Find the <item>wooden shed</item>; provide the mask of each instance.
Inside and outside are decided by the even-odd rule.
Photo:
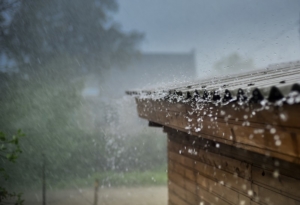
[[[224,77],[207,79],[168,87],[139,91],[131,91],[126,93],[136,97],[137,108],[139,116],[149,121],[149,126],[162,127],[168,138],[168,181],[169,205],[180,205],[233,204],[244,205],[271,204],[275,205],[286,204],[295,205],[300,203],[300,62],[289,63],[271,66],[266,69]]]

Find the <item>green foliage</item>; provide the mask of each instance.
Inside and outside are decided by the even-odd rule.
[[[43,76],[43,72],[34,76],[27,77],[18,74],[10,75],[4,73],[0,74],[3,83],[0,84],[0,108],[0,129],[11,135],[16,128],[21,128],[27,135],[20,146],[23,152],[18,161],[17,166],[11,166],[4,164],[7,171],[14,176],[8,185],[12,187],[19,187],[29,186],[41,180],[41,173],[42,153],[45,153],[46,167],[46,175],[48,180],[58,181],[69,176],[81,178],[96,172],[115,171],[122,172],[143,171],[154,168],[166,163],[166,142],[166,137],[153,130],[136,133],[129,136],[103,130],[110,121],[90,120],[87,110],[94,111],[97,107],[102,112],[106,109],[111,115],[114,108],[102,102],[98,102],[90,109],[89,104],[82,95],[83,82],[84,78],[77,78],[75,81],[61,75],[52,69],[56,66],[67,71],[71,67],[75,66],[73,61],[64,56],[65,60],[57,59],[43,67],[51,73]],[[18,143],[18,139],[14,139],[13,143]],[[65,63],[54,63],[61,61]]]
[[[128,33],[122,32],[118,25],[111,20],[111,13],[117,11],[117,4],[115,0],[54,0],[48,1],[31,0],[21,1],[20,6],[13,19],[4,38],[6,52],[13,58],[18,60],[18,64],[22,65],[22,71],[25,64],[36,69],[61,55],[69,55],[76,59],[86,69],[90,71],[98,71],[107,69],[115,62],[124,62],[131,58],[132,54],[136,52],[136,44],[143,36],[136,32],[132,32]]]
[[[153,170],[142,171],[120,172],[114,172],[110,171],[106,172],[97,172],[92,174],[87,177],[79,177],[75,178],[73,177],[62,179],[59,181],[55,181],[49,182],[49,186],[53,188],[61,189],[70,188],[74,186],[79,187],[91,187],[94,183],[94,179],[98,179],[100,183],[100,186],[104,186],[108,187],[113,186],[127,186],[125,187],[134,186],[138,186],[161,185],[167,185],[167,176],[166,167]]]
[[[19,156],[17,166],[10,166],[8,162],[3,164],[4,169],[13,176],[7,185],[13,188],[19,186],[28,187],[35,183],[40,183],[41,177],[42,152],[45,156],[47,181],[59,181],[67,177],[83,178],[90,174],[116,171],[121,172],[151,169],[167,162],[163,157],[166,153],[165,138],[152,133],[137,133],[131,136],[107,132],[106,128],[110,122],[106,120],[96,116],[94,122],[87,111],[93,111],[96,107],[101,107],[99,114],[106,112],[112,113],[116,112],[115,108],[106,102],[98,102],[90,107],[90,103],[82,96],[85,80],[91,73],[100,81],[102,71],[109,68],[117,62],[126,63],[137,51],[136,46],[142,35],[136,32],[124,33],[117,24],[111,20],[111,13],[117,10],[117,4],[115,0],[55,0],[51,1],[27,0],[21,3],[15,15],[11,15],[13,20],[0,40],[4,43],[2,50],[19,65],[17,73],[0,73],[0,129],[11,136],[17,128],[21,128],[28,136],[19,144],[18,138],[12,138],[11,144],[18,146],[24,153]],[[15,153],[4,156],[12,161],[16,159]]]
[[[24,136],[24,132],[23,134],[21,130],[18,130],[16,134],[11,137],[7,137],[4,133],[0,131],[0,155],[1,161],[0,174],[1,174],[0,178],[0,182],[4,180],[5,181],[9,181],[10,177],[6,170],[4,166],[6,162],[6,164],[15,163],[19,155],[22,151],[19,144],[19,139]],[[3,183],[0,184],[0,205],[10,202],[14,201],[14,205],[20,205],[24,202],[21,197],[22,195],[21,193],[11,192],[7,190],[8,189],[3,186]]]
[[[6,133],[10,133],[18,127],[26,132],[28,136],[20,146],[24,152],[20,158],[17,167],[6,167],[15,176],[11,184],[30,182],[40,177],[39,168],[41,164],[42,158],[41,154],[45,152],[47,165],[52,168],[48,172],[61,172],[67,168],[63,164],[68,161],[73,150],[78,148],[75,142],[81,138],[84,134],[82,130],[78,129],[78,121],[73,118],[76,114],[77,108],[81,106],[81,98],[82,83],[78,79],[74,84],[68,77],[64,78],[59,72],[53,72],[49,75],[41,73],[34,76],[24,77],[16,74],[14,75],[2,74],[3,82],[0,87],[1,94],[0,103],[1,107],[0,112],[0,129],[5,131]],[[72,62],[65,59],[64,64],[60,64],[59,68],[64,69],[74,66]],[[56,64],[48,64],[45,68],[50,72]],[[18,143],[18,139],[14,139],[13,143]],[[14,155],[10,155],[10,159],[14,159]]]
[[[121,172],[119,173],[115,172],[101,173],[97,173],[93,174],[92,179],[99,179],[99,180],[103,186],[139,186],[144,185],[142,186],[151,185],[165,185],[167,181],[167,175],[166,170],[161,170],[159,171],[146,171],[140,172],[136,171],[128,172]]]

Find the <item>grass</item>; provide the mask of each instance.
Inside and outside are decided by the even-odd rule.
[[[139,185],[159,185],[166,184],[167,180],[167,174],[164,170],[164,172],[144,171],[146,172],[135,172],[115,173],[109,173],[103,174],[99,173],[94,175],[94,178],[96,178],[105,183],[109,183],[112,185],[118,185],[116,186],[124,185],[128,186]]]
[[[85,178],[76,178],[64,180],[57,182],[52,181],[48,183],[49,188],[58,189],[68,188],[73,187],[81,187],[79,188],[93,187],[95,182],[95,178],[99,180],[100,186],[108,187],[115,186],[146,186],[163,185],[167,185],[167,174],[165,170],[142,171],[126,172],[101,172],[92,174]]]

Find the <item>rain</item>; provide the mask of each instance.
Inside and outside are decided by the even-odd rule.
[[[288,205],[300,203],[300,195],[296,192],[300,186],[299,139],[300,127],[296,112],[300,101],[300,81],[298,77],[300,49],[300,4],[298,0],[282,1],[249,1],[227,0],[222,2],[213,0],[142,0],[0,0],[0,204],[52,204],[133,205],[176,204],[281,204],[286,200]]]

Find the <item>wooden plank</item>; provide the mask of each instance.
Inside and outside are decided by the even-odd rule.
[[[287,155],[285,151],[286,149],[291,150],[293,149],[295,151],[290,151],[296,155],[298,152],[298,148],[299,147],[295,148],[297,144],[294,141],[291,137],[288,141],[289,144],[294,146],[285,149],[277,148],[274,143],[272,150],[266,148],[253,146],[256,144],[249,145],[251,144],[235,143],[232,141],[211,135],[195,133],[192,130],[190,133],[191,135],[200,136],[205,138],[211,140],[221,143],[223,143],[240,148],[268,156],[269,157],[273,157],[295,163],[296,164],[300,164],[300,158],[297,156],[295,156]],[[271,138],[269,137],[265,138],[264,140],[264,138],[260,139],[258,137],[255,141],[260,147],[259,141],[266,144],[266,145],[270,144],[270,140],[265,140]],[[187,130],[185,130],[177,127],[175,129],[179,130],[183,132]],[[274,138],[273,136],[271,142],[274,142]],[[275,151],[275,149],[279,149],[279,151]],[[242,134],[245,135],[244,131]],[[297,139],[295,136],[294,139]]]
[[[210,190],[216,195],[216,198],[228,200],[232,200],[230,201],[234,204],[238,202],[237,201],[241,202],[246,205],[249,204],[250,204],[250,199],[237,194],[235,195],[231,193],[235,193],[221,184],[219,184],[212,180],[203,178],[205,179],[201,181],[203,182],[202,183],[206,181],[209,185],[208,185]],[[185,201],[189,201],[191,197],[194,201],[196,199],[192,197],[193,195],[188,196],[188,198],[183,198],[184,196],[184,192],[183,190],[187,191],[188,190],[187,186],[188,182],[190,185],[193,182],[186,179],[183,177],[175,176],[177,180],[184,181],[185,181],[184,185],[184,187],[182,183],[181,185],[185,189],[181,188],[181,192],[172,190],[174,191],[173,192],[177,193],[181,198],[187,200]],[[193,192],[195,190],[196,186],[194,184],[193,188]],[[177,170],[170,170],[175,172]],[[220,204],[223,201],[221,200]],[[223,193],[220,195],[218,194]],[[186,194],[189,195],[189,194],[190,193]]]
[[[174,152],[169,152],[168,154],[168,158],[178,163],[183,164],[184,164],[184,157],[185,159],[184,155],[178,154]]]
[[[224,170],[233,174],[237,174],[239,176],[243,178],[249,179],[250,175],[251,165],[247,163],[241,161],[217,154],[200,149],[195,148],[191,146],[184,144],[184,145],[171,141],[167,144],[169,144],[169,149],[171,158],[180,163],[184,164],[185,159],[187,161],[183,156],[188,156],[195,159],[189,162],[190,165],[194,164],[195,165],[189,167],[201,166],[197,165],[198,161],[214,167],[220,169]],[[191,155],[188,150],[193,150],[194,153],[197,152],[197,155]],[[195,168],[198,170],[200,169]],[[178,153],[180,152],[181,154]]]
[[[181,175],[177,173],[173,170],[169,170],[168,173],[168,177],[169,181],[170,181],[178,185],[179,186],[184,188],[185,186],[184,180],[185,182],[184,176]]]
[[[222,106],[216,106],[212,104],[201,106],[198,105],[199,109],[198,110],[186,103],[186,107],[187,112],[193,113],[197,113],[199,116],[203,116],[213,114],[213,116],[222,119],[226,118],[228,120],[240,121],[241,123],[245,121],[245,115],[247,115],[247,121],[254,123],[266,124],[264,125],[270,124],[280,126],[289,127],[300,128],[299,122],[299,116],[296,112],[300,110],[300,104],[296,104],[290,105],[286,104],[280,107],[276,106],[268,106],[268,109],[260,109],[263,108],[259,105],[254,104],[246,106],[241,106],[237,104],[233,103],[228,105]]]
[[[202,199],[204,203],[203,203],[204,205],[206,201],[207,202],[211,204],[218,205],[232,205],[232,204],[223,200],[217,196],[216,196],[210,192],[202,188],[201,187],[198,191],[198,195],[200,198],[201,201]]]
[[[215,190],[212,192],[216,191],[218,193],[222,193],[222,189],[223,190],[233,189],[236,192],[244,193],[244,195],[246,195],[249,188],[250,190],[251,186],[251,185],[249,181],[245,180],[238,184],[238,179],[236,180],[233,176],[234,180],[228,180],[222,173],[222,177],[219,176],[221,175],[216,175],[215,172],[209,172],[204,175],[202,173],[203,170],[200,170],[199,172],[191,170],[188,168],[185,169],[185,178],[190,180],[188,180],[185,180],[185,182],[191,180],[192,181],[196,181],[195,177],[198,178],[201,173],[202,181],[200,182],[205,184],[200,184],[205,188],[210,190],[211,187],[214,187]],[[175,172],[179,169],[175,169],[179,167],[180,167],[180,170],[184,169],[183,165],[180,165],[174,162],[173,163],[177,165],[175,167],[174,165],[174,170],[170,170]],[[244,196],[244,198],[240,200],[243,201],[247,204],[246,202],[250,200],[250,199],[247,200]],[[239,194],[236,200],[238,200],[242,197]],[[231,192],[227,191],[229,195],[229,196],[233,196]],[[194,191],[196,187],[193,185],[192,191]],[[185,188],[187,191],[187,183],[185,183]],[[242,182],[246,181],[247,186]],[[227,187],[223,188],[219,185],[225,186]],[[227,179],[222,179],[220,181],[220,178],[224,178],[224,177]],[[220,171],[222,170],[216,170],[218,171],[216,172]],[[230,175],[232,174],[228,173],[226,173]],[[205,185],[206,183],[210,185]],[[202,177],[206,178],[208,179],[203,179],[204,178]]]
[[[198,116],[205,116],[212,115],[220,119],[224,119],[238,121],[242,123],[245,122],[245,115],[247,115],[247,120],[251,123],[257,123],[266,125],[270,124],[278,126],[300,128],[299,119],[299,115],[297,114],[300,109],[300,104],[284,105],[280,107],[274,106],[269,106],[268,109],[261,109],[261,106],[255,104],[247,106],[241,106],[235,103],[224,106],[216,106],[213,104],[198,105],[198,109],[191,104],[177,103],[172,103],[164,101],[157,101],[149,99],[150,100],[137,100],[137,106],[143,108],[147,108],[144,112],[152,110],[170,112],[168,111],[186,114],[198,114]]]
[[[174,163],[173,170],[176,170],[176,172],[183,176],[185,176],[185,174],[186,168],[182,165],[178,163]]]
[[[173,192],[169,191],[169,200],[172,204],[177,205],[192,205],[190,204],[189,204],[183,200],[175,194]]]
[[[200,197],[198,195],[191,193],[187,191],[186,192],[186,201],[190,204],[194,205],[198,205],[200,202]]]
[[[283,175],[277,170],[276,169],[272,171],[265,170],[261,168],[256,167],[252,167],[252,177],[253,183],[258,184],[256,185],[262,186],[268,189],[272,190],[276,192],[281,193],[294,199],[300,201],[300,191],[299,193],[300,187],[300,180]],[[300,171],[299,169],[299,173],[300,175]]]
[[[193,170],[189,169],[185,169],[185,177],[188,179],[192,181],[196,181],[196,178],[197,172]]]
[[[221,108],[209,105],[204,109],[193,112],[190,105],[178,103],[159,102],[148,100],[138,101],[138,109],[143,117],[156,123],[162,124],[195,135],[204,134],[204,136],[219,142],[239,147],[244,149],[282,159],[295,163],[300,164],[300,140],[296,137],[300,135],[300,131],[299,116],[295,114],[295,110],[300,110],[300,105],[284,106],[281,108],[272,108],[258,112],[254,115],[252,112],[256,109],[250,106],[243,109],[240,107],[231,107],[238,105],[225,106]],[[244,126],[245,121],[250,122],[250,126]],[[231,124],[234,120],[238,120],[235,124]],[[198,122],[199,116],[203,121]],[[201,130],[196,130],[201,126]],[[275,134],[277,139],[274,139]],[[283,115],[287,117],[280,117]],[[262,118],[264,120],[258,121]]]
[[[238,176],[237,174],[233,174],[225,171],[221,169],[205,164],[201,162],[197,162],[196,166],[194,167],[203,175],[209,177],[215,180],[219,183],[236,191],[242,193],[247,194],[247,190],[251,188],[251,182]]]
[[[197,194],[197,191],[198,187],[196,183],[197,182],[188,181],[190,180],[185,180],[185,189],[190,192],[194,194]]]
[[[200,188],[204,189],[212,193],[218,197],[220,199],[222,199],[230,203],[234,204],[238,204],[239,194],[239,193],[219,183],[200,174],[198,174],[197,177],[197,182],[200,186]]]
[[[241,194],[239,194],[238,204],[241,205],[251,205],[251,199],[247,196],[245,196]]]
[[[300,134],[300,130],[293,129],[292,131],[287,128],[281,128],[276,126],[254,125],[245,126],[236,124],[229,124],[224,122],[212,121],[204,117],[202,122],[193,123],[193,121],[197,121],[197,117],[192,115],[193,116],[189,116],[189,120],[183,118],[177,119],[182,121],[182,125],[181,128],[189,127],[188,133],[189,132],[194,135],[204,134],[213,136],[217,140],[223,139],[222,142],[226,143],[231,145],[238,146],[238,144],[248,145],[251,150],[251,146],[262,149],[262,151],[267,150],[271,152],[274,151],[282,154],[296,157],[300,157],[299,143],[296,137],[292,138],[291,134],[292,132],[296,136]],[[178,123],[174,124],[170,121],[169,125],[178,126]],[[202,129],[196,132],[197,128],[201,128]],[[273,137],[277,136],[275,140]]]
[[[260,168],[238,160],[218,154],[209,152],[198,148],[198,142],[192,143],[195,141],[193,136],[184,136],[180,133],[176,132],[169,134],[168,151],[170,167],[169,172],[180,172],[172,176],[181,182],[180,186],[188,193],[197,193],[201,200],[206,201],[212,204],[243,204],[247,205],[254,204],[300,204],[299,196],[300,184],[298,179],[280,174],[278,178],[273,178],[274,172],[269,170],[273,165],[273,170],[278,169],[279,161],[266,169]],[[247,170],[247,180],[243,178],[238,177],[236,167]],[[181,144],[175,141],[177,133]],[[294,173],[300,173],[298,168],[298,172],[294,169]],[[198,186],[194,183],[195,177]],[[247,195],[252,192],[253,195]],[[262,171],[265,174],[262,176]],[[199,192],[203,193],[200,196]]]
[[[280,193],[272,191],[272,190],[266,188],[253,184],[253,189],[255,196],[260,204],[273,205],[283,204],[288,205],[299,205],[300,203],[300,201],[298,200],[293,199]]]
[[[176,170],[170,170],[168,171],[172,174],[169,175],[169,190],[170,190],[179,197],[183,200],[184,200],[190,204],[199,204],[199,197],[195,194],[197,193],[196,188],[196,184],[177,173],[176,174]]]
[[[162,125],[154,122],[149,121],[148,126],[151,127],[164,127]]]
[[[250,201],[250,205],[260,205],[260,204],[254,201]]]
[[[276,158],[268,157],[268,156],[231,146],[226,144],[220,143],[218,149],[216,146],[216,142],[211,140],[195,136],[189,135],[186,133],[179,131],[166,127],[164,127],[164,131],[168,133],[168,137],[169,141],[168,146],[170,151],[177,153],[181,150],[181,155],[188,156],[193,159],[201,161],[212,166],[219,165],[226,168],[223,170],[233,173],[238,173],[238,176],[244,178],[249,178],[249,164],[252,164],[256,166],[261,167],[265,169],[272,170],[275,168],[279,170],[281,174],[300,180],[299,169],[300,171],[300,165],[292,163]],[[199,153],[197,155],[201,156],[201,152],[203,153],[203,157],[198,157],[193,154],[187,153],[190,148],[194,150]],[[210,158],[206,159],[205,156],[209,156],[214,155],[216,159],[211,160]],[[226,158],[219,158],[220,155],[228,157]],[[280,166],[275,166],[276,163]],[[237,164],[235,166],[234,160]],[[248,165],[248,171],[246,168]],[[220,161],[220,159],[225,159]],[[246,172],[241,171],[245,170]],[[238,170],[234,169],[238,168]]]
[[[169,191],[170,191],[175,195],[177,196],[181,199],[185,201],[186,197],[186,193],[185,193],[186,191],[182,188],[171,181],[169,181],[168,186]]]
[[[185,201],[189,204],[194,205],[199,204],[200,200],[199,202],[199,197],[195,194],[194,194],[179,186],[174,183],[170,182],[172,183],[169,183],[169,188],[172,192]]]

